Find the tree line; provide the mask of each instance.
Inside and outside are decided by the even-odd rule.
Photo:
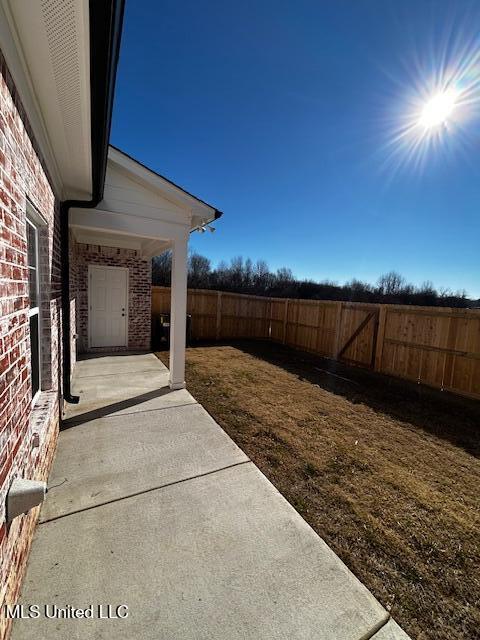
[[[208,258],[194,252],[188,256],[188,288],[194,288],[219,290],[247,294],[277,297],[397,304],[409,304],[427,306],[443,306],[464,308],[480,306],[480,300],[470,300],[464,290],[454,292],[445,288],[436,289],[430,281],[426,281],[420,286],[413,285],[397,272],[391,271],[380,276],[375,285],[355,279],[341,285],[329,280],[319,281],[295,278],[291,269],[283,267],[272,272],[264,260],[258,260],[254,263],[250,258],[245,259],[240,256],[231,259],[230,263],[222,261],[214,268]],[[170,286],[171,276],[171,251],[153,258],[152,271],[152,284],[160,286]]]

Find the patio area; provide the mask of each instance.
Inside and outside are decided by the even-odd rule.
[[[153,354],[128,354],[86,358],[76,364],[73,388],[81,403],[69,406],[32,550],[20,602],[28,604],[86,607],[93,605],[94,619],[17,619],[13,629],[13,640],[44,637],[189,640],[260,639],[402,640],[408,638],[384,609],[219,426],[185,389],[171,390],[168,385],[168,371]],[[98,605],[127,605],[129,616],[123,619],[98,619]]]

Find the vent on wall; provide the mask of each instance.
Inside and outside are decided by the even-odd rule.
[[[77,128],[81,123],[81,113],[80,109],[81,103],[80,68],[79,60],[75,4],[74,0],[42,0],[41,3],[45,24],[52,67],[56,83],[59,102],[63,116],[64,124],[67,130],[71,127]]]
[[[23,83],[21,91],[29,100],[27,115],[33,115],[35,121],[34,134],[42,139],[42,151],[48,156],[50,173],[55,175],[57,187],[62,196],[77,199],[87,199],[91,191],[92,182],[91,167],[90,39],[90,0],[0,0],[0,5],[5,7],[9,30],[11,34],[15,49],[10,52],[11,59],[19,65],[24,75],[17,74]]]

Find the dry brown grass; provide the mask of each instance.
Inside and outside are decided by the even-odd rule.
[[[439,393],[422,390],[356,369],[335,367],[336,377],[317,368],[332,369],[333,364],[269,343],[189,347],[187,354],[187,380],[190,391],[388,610],[413,638],[439,640],[471,639],[480,637],[480,520],[479,505],[480,471],[479,455],[480,411],[477,403],[447,398]],[[167,354],[158,354],[165,363]]]

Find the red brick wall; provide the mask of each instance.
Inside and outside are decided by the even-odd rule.
[[[27,562],[34,531],[40,510],[40,505],[25,515],[14,519],[8,531],[4,527],[0,532],[2,551],[1,581],[2,589],[2,597],[1,604],[13,604],[17,601]],[[24,469],[27,477],[32,477],[38,480],[47,480],[55,451],[58,433],[58,420],[59,412],[58,393],[54,391],[48,391],[41,394],[31,418],[31,432],[42,434],[39,449],[24,446],[19,454],[15,463],[19,470]],[[6,620],[2,613],[0,617],[0,639],[7,638],[13,620]],[[31,439],[25,439],[26,444],[31,444]]]
[[[8,489],[15,476],[45,480],[48,474],[55,446],[59,420],[58,392],[60,385],[59,349],[61,344],[60,321],[60,282],[58,205],[23,109],[15,90],[12,79],[0,53],[0,361],[0,608],[5,602],[12,603],[16,597],[22,577],[38,509],[18,518],[7,528],[5,521],[5,500]],[[40,234],[41,291],[40,315],[42,326],[42,389],[50,391],[41,395],[33,411],[31,410],[28,274],[26,266],[26,219],[27,197],[46,223]],[[8,625],[0,614],[0,639],[5,637]],[[33,433],[40,434],[40,448],[33,448]]]
[[[76,297],[75,310],[71,313],[76,316],[76,327],[78,338],[77,349],[80,353],[88,350],[88,265],[93,264],[129,268],[129,288],[128,349],[149,349],[151,336],[151,260],[140,257],[137,251],[130,249],[114,248],[96,245],[76,244],[71,242],[71,278],[70,283],[72,296]]]

